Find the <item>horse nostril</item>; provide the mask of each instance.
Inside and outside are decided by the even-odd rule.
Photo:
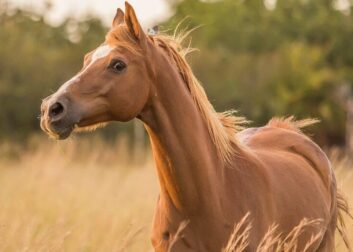
[[[54,103],[49,109],[49,116],[52,118],[57,116],[63,113],[64,112],[64,108],[62,104],[58,102]]]

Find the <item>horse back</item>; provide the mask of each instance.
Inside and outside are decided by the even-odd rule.
[[[252,152],[255,156],[261,160],[263,156],[276,156],[276,158],[283,159],[284,162],[298,162],[298,159],[304,160],[310,167],[321,179],[324,185],[329,188],[334,179],[331,164],[323,150],[307,136],[300,132],[284,128],[265,126],[266,127],[250,128],[238,133],[238,139],[247,147],[248,151]]]

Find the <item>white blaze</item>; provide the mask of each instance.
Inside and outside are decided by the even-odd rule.
[[[89,64],[79,73],[73,77],[59,88],[58,92],[65,92],[69,86],[75,83],[80,80],[80,78],[96,61],[105,57],[108,56],[113,49],[111,46],[107,45],[102,45],[95,50],[91,57],[91,60]]]
[[[107,45],[103,45],[103,46],[98,47],[95,51],[92,56],[91,63],[101,58],[103,58],[107,56],[111,52],[113,48],[111,46]]]

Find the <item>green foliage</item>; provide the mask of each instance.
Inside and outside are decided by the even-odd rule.
[[[52,27],[45,23],[42,17],[34,14],[18,10],[11,14],[2,13],[0,17],[0,54],[1,58],[0,65],[0,100],[1,104],[0,117],[0,137],[5,138],[13,138],[20,139],[39,129],[39,122],[38,118],[41,99],[51,93],[81,68],[83,55],[97,46],[102,40],[106,31],[99,20],[95,19],[80,22],[72,19],[68,20],[58,27]],[[78,43],[71,42],[68,38],[73,27],[75,28],[75,33],[82,38]]]
[[[236,108],[256,125],[263,125],[273,116],[295,115],[299,118],[316,117],[323,121],[315,130],[317,138],[323,143],[343,143],[345,132],[345,110],[342,99],[338,94],[343,83],[353,84],[353,20],[350,10],[339,11],[334,8],[332,0],[278,0],[274,9],[267,9],[262,0],[236,0],[208,1],[188,0],[176,2],[174,15],[164,24],[165,28],[174,29],[178,23],[186,17],[189,27],[202,26],[193,33],[193,46],[199,48],[201,52],[193,54],[190,59],[197,77],[203,82],[212,102],[219,111],[232,108]],[[10,14],[0,10],[0,138],[9,138],[22,139],[39,129],[38,115],[41,99],[54,91],[64,82],[80,69],[84,54],[97,46],[103,40],[106,29],[98,19],[92,18],[81,21],[69,19],[59,26],[53,27],[47,24],[42,17],[28,12],[18,10]],[[128,130],[133,131],[132,126],[128,125]]]
[[[351,14],[344,13],[334,8],[334,2],[327,0],[278,0],[274,9],[267,9],[262,0],[240,0],[206,1],[188,0],[175,5],[176,13],[164,26],[173,27],[187,15],[190,28],[200,26],[193,35],[193,45],[202,51],[191,58],[196,75],[204,84],[218,110],[236,108],[257,125],[265,124],[272,116],[284,116],[293,114],[299,118],[312,117],[319,118],[323,122],[315,130],[317,138],[321,143],[342,143],[345,135],[345,109],[341,98],[337,94],[340,86],[344,83],[353,84],[353,45],[351,41],[353,34],[353,19]]]

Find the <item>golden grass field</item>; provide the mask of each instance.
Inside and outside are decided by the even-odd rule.
[[[158,183],[155,173],[153,162],[148,150],[135,162],[131,161],[126,141],[121,140],[112,145],[105,144],[98,139],[90,140],[76,138],[66,141],[56,142],[49,140],[37,140],[30,144],[27,151],[22,151],[20,147],[14,152],[18,154],[11,157],[13,146],[4,143],[0,148],[0,251],[60,252],[123,251],[141,252],[152,251],[149,238],[154,208],[158,193]],[[330,151],[336,170],[339,185],[352,203],[353,201],[353,170],[348,159]],[[349,238],[353,241],[353,227],[351,222],[347,224]],[[337,251],[344,251],[341,241],[338,241]]]

